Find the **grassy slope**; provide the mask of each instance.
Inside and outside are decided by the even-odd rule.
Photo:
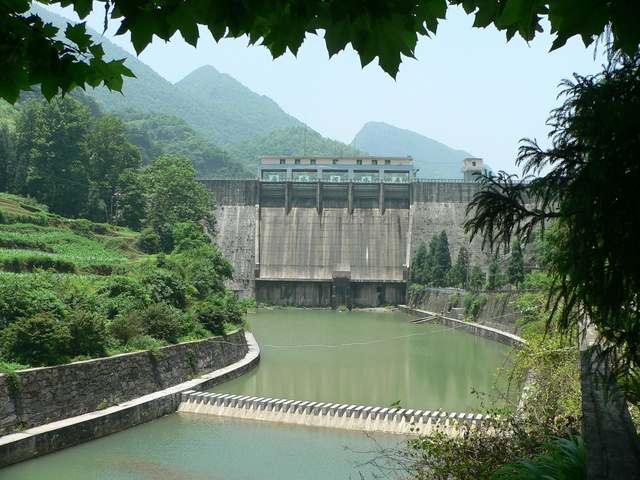
[[[73,271],[91,273],[136,259],[143,255],[135,249],[134,244],[138,234],[123,228],[89,222],[85,220],[69,220],[46,212],[46,208],[36,205],[23,198],[6,194],[0,194],[0,215],[3,224],[0,224],[0,266],[3,270],[14,271],[20,268],[20,262],[11,262],[17,259],[22,259],[23,267],[27,272],[38,266],[38,261],[34,260],[30,266],[24,262],[26,258],[34,259],[38,258],[75,264]],[[43,269],[48,263],[42,260]]]

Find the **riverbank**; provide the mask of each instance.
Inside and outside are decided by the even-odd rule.
[[[245,331],[243,337],[248,347],[245,354],[241,359],[209,373],[162,390],[155,392],[103,409],[66,419],[42,425],[20,432],[0,437],[0,467],[5,466],[52,452],[129,428],[175,412],[181,401],[181,393],[190,390],[205,390],[239,376],[252,369],[259,363],[260,349],[252,334]]]
[[[525,340],[518,336],[492,327],[473,322],[468,322],[447,317],[439,313],[415,308],[404,305],[399,305],[398,308],[402,311],[409,314],[419,316],[435,316],[434,322],[479,336],[511,346],[525,343]]]

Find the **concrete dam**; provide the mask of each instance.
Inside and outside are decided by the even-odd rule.
[[[216,214],[218,234],[216,240],[235,268],[235,277],[229,286],[241,296],[265,303],[311,307],[378,306],[385,303],[397,304],[406,302],[410,260],[420,243],[429,241],[444,230],[449,238],[451,256],[454,262],[460,247],[465,246],[472,254],[472,264],[487,264],[486,254],[482,253],[479,238],[470,243],[463,229],[467,204],[479,188],[477,183],[463,180],[441,181],[373,181],[358,179],[281,179],[272,177],[268,180],[201,180],[212,193],[217,206]]]

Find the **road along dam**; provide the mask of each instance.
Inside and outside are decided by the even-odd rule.
[[[265,303],[311,307],[378,306],[385,303],[398,304],[406,301],[410,259],[422,241],[427,242],[444,230],[447,234],[454,263],[460,247],[465,246],[471,253],[471,264],[487,265],[486,255],[481,251],[479,238],[470,243],[463,229],[467,205],[479,188],[477,182],[464,180],[436,181],[369,182],[358,179],[324,179],[282,180],[272,177],[268,180],[201,180],[212,193],[217,206],[215,213],[218,232],[216,240],[235,268],[235,277],[229,286],[241,296]]]

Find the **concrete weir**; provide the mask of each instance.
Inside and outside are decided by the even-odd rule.
[[[229,417],[300,425],[397,434],[408,434],[429,433],[437,430],[450,435],[461,435],[470,428],[483,425],[491,417],[486,414],[460,413],[450,413],[435,411],[351,405],[347,404],[314,402],[214,393],[192,391],[184,391],[177,411],[182,412],[215,415]]]

